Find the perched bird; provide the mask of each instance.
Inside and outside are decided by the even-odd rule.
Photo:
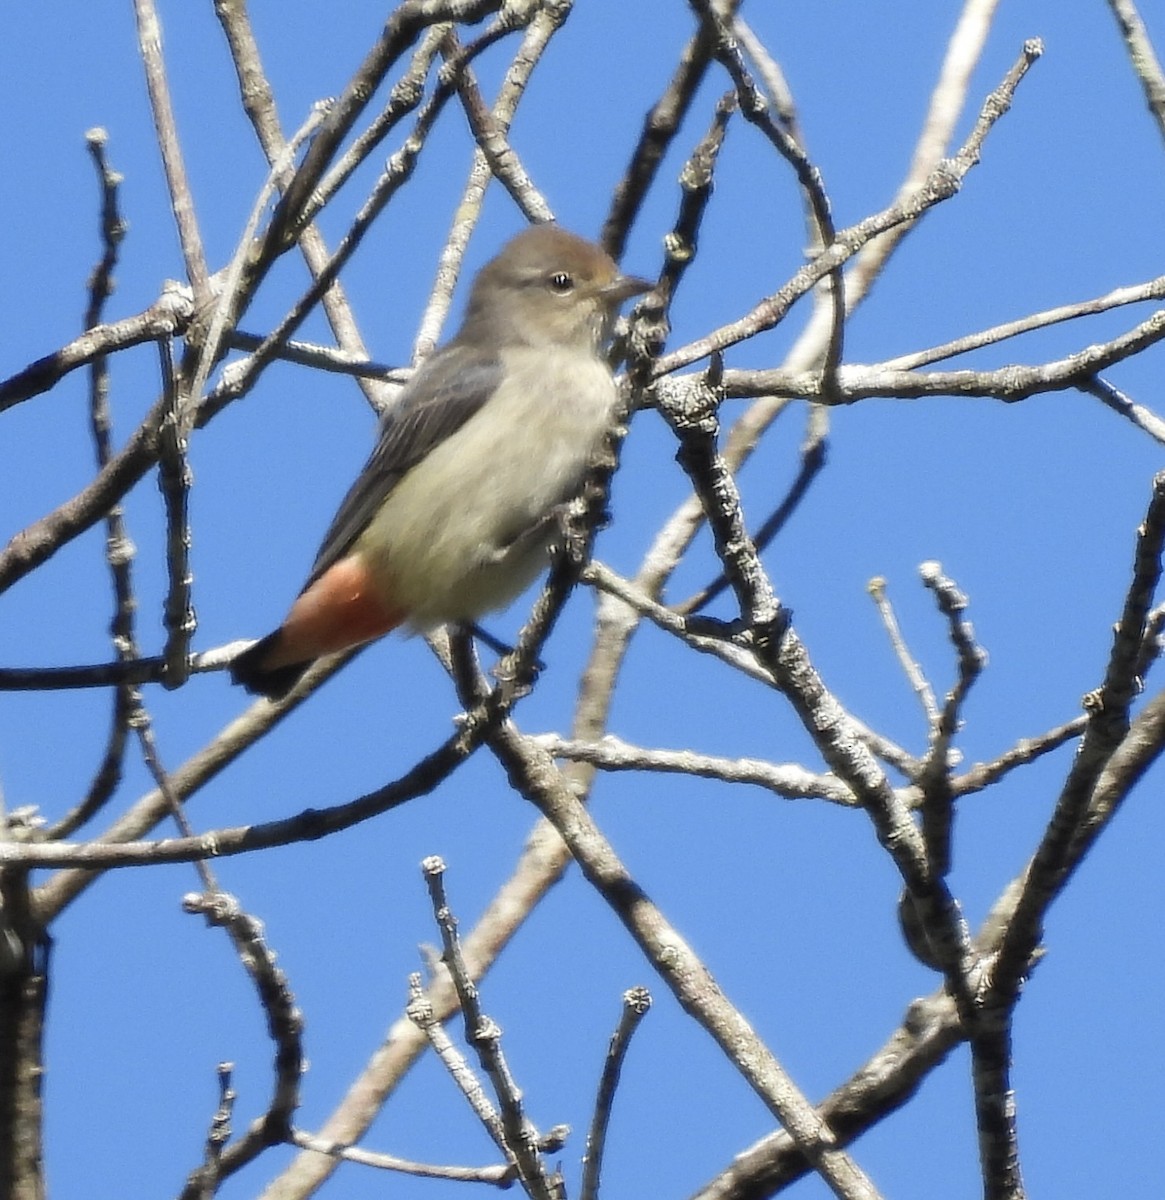
[[[604,250],[551,224],[530,227],[511,241],[475,278],[461,329],[418,368],[381,424],[376,446],[328,529],[306,584],[280,627],[233,659],[231,676],[248,690],[274,698],[283,697],[316,658],[376,639],[401,625],[422,631],[450,621],[471,621],[510,602],[536,578],[558,533],[560,507],[574,497],[610,426],[617,388],[602,352],[621,302],[652,287],[644,280],[623,275]]]

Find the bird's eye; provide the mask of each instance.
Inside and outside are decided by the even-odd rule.
[[[569,273],[563,272],[556,272],[550,276],[549,281],[550,288],[557,294],[564,295],[572,291],[575,285],[574,279]]]

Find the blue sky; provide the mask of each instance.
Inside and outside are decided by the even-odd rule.
[[[917,579],[918,564],[937,558],[971,598],[970,617],[991,661],[966,708],[959,748],[970,764],[1071,717],[1102,674],[1161,447],[1090,398],[1066,391],[1007,406],[988,400],[870,401],[833,413],[828,468],[764,560],[819,671],[852,713],[918,752],[926,729],[864,589],[884,575],[912,648],[941,693],[954,676],[944,625]],[[1155,277],[1165,255],[1165,154],[1106,5],[1078,0],[1002,3],[959,133],[1032,35],[1046,47],[961,192],[913,231],[847,330],[846,359],[873,363],[1020,315]],[[893,914],[899,880],[862,814],[671,776],[624,774],[599,779],[593,809],[616,849],[812,1098],[831,1090],[873,1052],[935,979],[902,949]],[[195,874],[187,865],[108,874],[63,914],[56,935],[46,1091],[49,1182],[56,1197],[173,1195],[198,1157],[215,1100],[214,1064],[236,1060],[240,1128],[267,1096],[270,1052],[249,987],[225,939],[179,910]],[[1050,916],[1046,956],[1018,1008],[1015,1074],[1025,1170],[1032,1195],[1115,1197],[1159,1190],[1162,950],[1160,769],[1143,781]],[[219,863],[220,882],[262,920],[308,1020],[302,1127],[317,1128],[403,1007],[419,943],[437,941],[418,864],[427,853],[446,858],[450,900],[468,929],[510,872],[534,818],[483,752],[434,794],[337,838]],[[96,189],[82,134],[104,125],[129,227],[109,318],[140,312],[182,268],[151,127],[129,5],[14,6],[0,50],[0,158],[8,183],[0,200],[0,377],[77,335],[96,244]],[[535,913],[483,987],[536,1122],[575,1127],[562,1161],[572,1184],[603,1052],[625,988],[645,982],[657,998],[624,1072],[605,1174],[609,1194],[689,1195],[773,1124],[768,1112],[656,980],[602,903],[572,871]],[[374,421],[356,386],[339,377],[276,365],[258,387],[191,440],[196,649],[267,632],[296,592],[336,503],[367,452]],[[841,227],[885,206],[903,175],[958,6],[914,3],[792,5],[754,0],[744,11],[785,68]],[[265,820],[343,801],[389,781],[447,736],[458,707],[452,687],[419,640],[376,645],[198,795],[189,812],[198,830]],[[581,0],[538,71],[513,129],[513,144],[564,226],[594,236],[639,129],[693,26],[680,0]],[[730,128],[697,260],[674,309],[674,346],[744,312],[801,264],[805,233],[791,173],[741,120]],[[635,640],[609,728],[635,744],[820,764],[780,699],[645,627]],[[210,5],[160,6],[182,143],[212,268],[227,262],[265,176]],[[461,187],[472,141],[452,108],[438,126],[414,179],[387,211],[343,278],[375,357],[404,363]],[[979,1189],[966,1053],[958,1050],[908,1107],[857,1143],[854,1154],[889,1198],[974,1197]],[[108,696],[0,693],[0,784],[7,804],[62,813],[87,786],[107,735]],[[105,661],[111,599],[96,530],[0,597],[0,666]],[[74,494],[93,473],[81,374],[0,416],[0,541]],[[286,129],[318,99],[338,92],[384,20],[384,4],[265,0],[251,13]],[[952,885],[974,924],[1031,854],[1070,759],[1064,750],[960,806]],[[597,557],[630,573],[687,488],[667,428],[647,412],[634,420]],[[484,1164],[495,1155],[447,1078],[426,1060],[371,1129],[368,1146],[420,1159]],[[223,676],[200,676],[177,693],[147,692],[164,762],[181,764],[245,705]],[[594,607],[580,589],[546,650],[547,672],[516,718],[531,733],[567,727]],[[675,177],[727,80],[706,84],[631,238],[624,266],[651,276],[679,200]],[[144,650],[162,646],[164,525],[152,476],[128,497]],[[739,478],[747,513],[759,522],[793,479],[805,412],[787,413]],[[1108,338],[1149,314],[1144,306],[1070,324],[980,353],[969,365],[1046,361]],[[112,363],[115,438],[125,438],[157,393],[157,355],[146,346]],[[454,1196],[458,1185],[402,1180],[347,1166],[322,1191],[328,1198]],[[468,253],[472,270],[520,227],[520,214],[495,186]],[[263,333],[303,284],[303,267],[288,258],[243,322]],[[804,320],[797,311],[785,325],[729,353],[728,366],[777,366]],[[1109,378],[1139,402],[1159,408],[1161,350],[1114,369]],[[715,573],[710,539],[703,537],[668,589],[678,601]],[[257,1195],[291,1154],[276,1150],[223,1187],[229,1200]],[[364,170],[320,223],[333,244],[372,177]],[[110,816],[149,788],[134,755]],[[505,68],[509,41],[477,65],[488,95]],[[530,597],[492,623],[503,637],[520,627]],[[1161,11],[1144,5],[1151,32],[1165,44]],[[790,1194],[827,1195],[812,1179]]]

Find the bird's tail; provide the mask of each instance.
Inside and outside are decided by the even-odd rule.
[[[267,666],[267,660],[275,656],[282,633],[281,628],[263,638],[237,656],[230,664],[230,671],[233,682],[242,686],[251,694],[262,695],[273,701],[281,699],[293,688],[314,660],[310,658],[304,661]]]
[[[282,625],[235,658],[230,667],[233,680],[251,692],[277,701],[288,693],[311,663],[321,656],[358,646],[390,632],[404,622],[405,612],[386,602],[379,593],[365,563],[355,554],[332,565],[300,594]]]

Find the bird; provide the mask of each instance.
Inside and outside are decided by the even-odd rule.
[[[457,334],[423,361],[381,421],[374,448],[328,528],[305,584],[280,626],[236,656],[229,666],[233,681],[253,693],[280,700],[316,659],[372,641],[399,627],[420,633],[450,622],[470,622],[507,605],[539,576],[560,533],[562,507],[576,496],[610,429],[618,391],[604,352],[621,304],[653,287],[645,279],[623,274],[604,249],[552,223],[530,226],[507,243],[476,275]]]

